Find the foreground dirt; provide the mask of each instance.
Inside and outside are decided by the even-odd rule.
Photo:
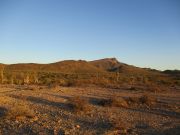
[[[76,87],[62,87],[54,89],[53,88],[30,86],[0,86],[0,134],[5,135],[22,135],[20,134],[34,135],[99,135],[103,134],[108,135],[123,134],[138,135],[145,134],[180,135],[180,91],[177,89],[171,89],[158,93],[149,93],[147,94],[157,98],[157,103],[151,106],[143,105],[130,105],[126,108],[120,107],[104,107],[99,105],[98,101],[105,98],[114,97],[124,97],[122,98],[136,97],[145,93],[139,90],[133,91],[134,90],[116,89],[109,89],[93,87],[80,88]],[[83,98],[88,100],[91,107],[89,111],[85,112],[81,112],[75,113],[68,105],[68,99],[75,96],[79,96]],[[19,104],[23,104],[24,110],[30,111],[26,113],[32,113],[33,111],[33,116],[25,117],[21,116],[13,117],[15,110],[13,113],[9,113],[12,107],[17,107],[17,111],[21,111],[18,107]],[[108,119],[114,119],[118,121],[122,122],[123,129],[121,128],[113,128],[110,123]]]

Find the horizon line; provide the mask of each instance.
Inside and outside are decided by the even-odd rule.
[[[139,66],[134,65],[119,61],[120,60],[116,57],[106,57],[108,58],[93,59],[89,60],[83,59],[69,59],[71,58],[67,59],[62,59],[58,61],[59,60],[54,60],[51,62],[21,62],[7,63],[1,63],[0,61],[0,64],[5,65],[11,65],[26,64],[41,64],[43,65],[56,63],[66,61],[77,61],[75,62],[82,61],[89,62],[98,60],[109,59],[114,59],[118,61],[120,63],[126,64],[130,66],[138,67],[139,68],[152,70],[165,71],[169,70],[174,71],[178,70],[179,71],[180,69],[175,69],[177,68],[171,69],[166,68],[168,69],[160,69],[149,67],[143,66],[145,67]]]

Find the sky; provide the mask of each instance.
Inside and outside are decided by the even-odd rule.
[[[92,60],[110,57],[115,57],[120,61],[132,65],[163,70],[168,69],[180,69],[180,0],[0,0],[0,63],[4,63],[8,64],[13,63],[38,63],[49,63],[64,60],[71,59],[80,60],[78,59]]]

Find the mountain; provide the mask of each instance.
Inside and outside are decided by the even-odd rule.
[[[116,58],[107,58],[103,59],[91,61],[77,60],[79,61],[72,60],[68,60],[52,63],[48,64],[44,64],[28,63],[12,64],[8,65],[0,64],[0,69],[4,67],[6,71],[34,71],[39,72],[37,71],[46,72],[51,72],[70,73],[101,73],[114,72],[118,72],[128,74],[163,74],[161,73],[165,74],[164,72],[160,73],[162,72],[155,70],[156,71],[141,68],[130,65],[123,63],[119,62]]]
[[[37,71],[46,72],[53,72],[70,73],[94,73],[105,72],[100,69],[92,65],[86,61],[78,60],[80,61],[68,60],[67,61],[63,61],[54,63],[46,64],[38,64],[32,63],[22,64],[15,64],[7,65],[5,66],[5,70],[10,71],[34,71],[39,72]]]
[[[27,72],[32,73],[31,79],[38,71],[40,73],[38,74],[40,83],[44,84],[48,84],[56,79],[57,79],[55,74],[46,74],[49,73],[64,73],[64,75],[69,74],[78,74],[78,81],[76,77],[76,79],[73,81],[82,84],[93,84],[104,85],[111,86],[109,85],[119,86],[119,84],[128,83],[132,81],[132,77],[134,82],[139,83],[148,83],[146,84],[153,83],[161,83],[169,85],[172,84],[176,84],[180,85],[180,81],[179,71],[167,71],[163,72],[156,70],[149,69],[136,67],[134,66],[119,62],[116,58],[105,58],[107,59],[103,59],[92,61],[77,60],[79,61],[71,60],[69,60],[61,61],[53,63],[46,64],[26,63],[14,64],[6,65],[4,64],[0,64],[0,71],[4,70],[5,76],[6,76],[4,80],[8,83],[12,83],[7,79],[11,77],[11,73],[15,74],[17,79],[22,77],[20,76],[26,76]],[[64,82],[65,80],[65,83],[69,84],[68,80],[71,81],[73,80],[71,76],[66,76]],[[100,74],[93,76],[90,75],[84,76],[85,72],[87,74],[95,73],[100,73]],[[21,83],[22,79],[17,80],[17,84]],[[110,74],[114,72],[118,72],[121,74]],[[94,79],[92,79],[88,80],[89,77]],[[119,79],[116,78],[119,76]],[[98,77],[99,79],[96,78]],[[79,82],[82,81],[81,83]]]
[[[147,74],[152,73],[156,73],[153,71],[152,71],[145,69],[137,67],[123,63],[119,62],[116,58],[107,58],[98,60],[92,61],[89,62],[96,67],[101,69],[105,71],[112,72],[127,73],[127,74],[132,73],[134,74],[135,73]],[[155,72],[157,73],[159,73],[159,72]]]
[[[124,65],[122,64],[115,58],[105,58],[107,59],[103,59],[92,61],[89,62],[89,63],[96,67],[106,71],[113,71],[117,69],[118,67]]]
[[[90,64],[89,62],[81,60],[77,61],[73,60],[66,60],[68,61],[63,61],[55,63],[45,65],[40,68],[44,71],[54,71],[58,72],[71,73],[92,73],[105,72],[100,69]]]

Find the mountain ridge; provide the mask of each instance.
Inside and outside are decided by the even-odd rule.
[[[33,63],[24,63],[10,64],[6,64],[0,63],[0,69],[5,68],[5,70],[15,70],[22,71],[20,70],[42,71],[52,71],[57,72],[82,73],[94,73],[101,72],[99,73],[112,72],[128,73],[134,72],[132,73],[139,72],[145,73],[154,72],[165,73],[158,70],[151,70],[144,68],[137,67],[132,65],[129,65],[125,63],[120,62],[115,58],[103,58],[105,59],[100,59],[91,61],[81,60],[65,60],[52,63],[45,64]]]

